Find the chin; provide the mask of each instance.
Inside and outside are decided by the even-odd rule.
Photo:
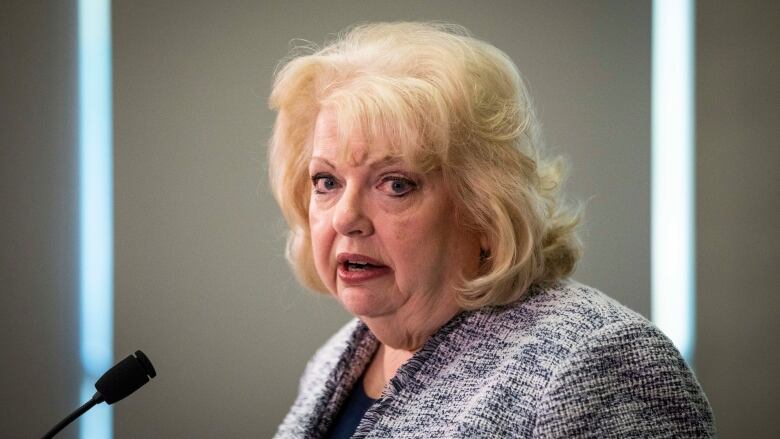
[[[355,287],[352,286],[340,288],[337,296],[343,307],[352,314],[359,317],[378,317],[387,313],[387,300],[382,300],[384,295],[378,294],[370,289],[363,287]]]

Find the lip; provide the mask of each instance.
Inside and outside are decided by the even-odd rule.
[[[337,255],[338,268],[337,271],[339,279],[345,283],[353,285],[358,284],[377,278],[384,276],[392,272],[391,268],[374,259],[367,256],[353,253],[341,253]],[[374,267],[358,271],[351,271],[346,268],[346,261],[358,262],[370,264]]]
[[[379,261],[364,255],[353,253],[347,253],[343,252],[338,254],[336,259],[337,259],[338,264],[343,264],[348,261],[366,263],[377,266],[382,267],[386,265]]]

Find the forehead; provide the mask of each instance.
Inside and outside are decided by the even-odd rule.
[[[406,162],[404,158],[392,145],[385,135],[374,135],[369,138],[365,135],[360,123],[356,122],[345,124],[340,122],[336,112],[324,108],[317,116],[312,139],[312,149],[311,154],[312,158],[321,158],[333,162],[346,162],[353,166],[368,164],[376,165],[391,162]]]

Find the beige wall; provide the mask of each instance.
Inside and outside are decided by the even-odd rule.
[[[699,285],[697,371],[713,406],[722,437],[780,438],[777,396],[780,392],[780,351],[777,340],[780,335],[780,289],[774,276],[780,257],[780,236],[778,222],[780,214],[779,148],[780,88],[777,84],[780,63],[780,3],[760,1],[740,2],[702,2],[698,11],[698,115],[697,119],[698,279]]]
[[[46,431],[80,404],[78,392],[80,373],[78,342],[77,247],[76,227],[75,94],[75,1],[50,2],[14,0],[0,4],[0,390],[0,438],[41,437]],[[74,438],[76,431],[65,431],[61,438]]]

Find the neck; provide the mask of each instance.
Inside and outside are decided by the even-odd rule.
[[[460,308],[455,302],[454,298],[448,296],[444,297],[418,295],[412,297],[401,307],[394,312],[382,315],[360,316],[363,321],[382,344],[399,351],[415,352],[421,348],[428,339],[459,312]]]
[[[429,314],[427,319],[423,318],[416,319],[412,318],[401,320],[385,317],[361,318],[381,343],[374,357],[365,372],[363,384],[367,395],[375,399],[380,397],[383,390],[387,384],[397,372],[398,368],[413,356],[435,332],[457,314],[459,307],[453,306],[437,308],[435,312]]]
[[[404,364],[415,352],[392,348],[381,343],[373,359],[369,365],[364,375],[363,384],[365,392],[370,398],[377,399],[381,396],[383,390],[387,384],[392,378],[403,363]]]

